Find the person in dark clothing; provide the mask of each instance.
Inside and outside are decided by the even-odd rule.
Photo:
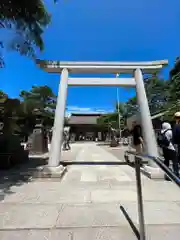
[[[169,167],[170,163],[171,160],[173,164],[173,170],[176,176],[179,177],[179,171],[177,155],[175,148],[172,142],[172,133],[171,126],[168,122],[164,122],[162,125],[162,129],[161,132],[162,136],[165,136],[162,139],[162,145],[161,145],[163,152],[165,166]],[[165,178],[166,180],[170,180],[169,179],[166,175]]]
[[[137,153],[142,153],[143,149],[143,142],[142,133],[141,126],[135,122],[133,122],[133,128],[132,132],[133,140],[133,144],[135,148]]]
[[[176,121],[176,123],[173,129],[173,143],[175,146],[178,156],[178,161],[180,165],[180,112],[176,112],[174,116]]]

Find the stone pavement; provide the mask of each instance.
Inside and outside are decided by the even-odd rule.
[[[0,240],[19,240],[23,239],[30,240],[89,240],[133,240],[137,239],[131,229],[127,221],[121,211],[120,206],[124,207],[135,225],[138,225],[136,186],[135,179],[134,169],[126,165],[118,166],[73,165],[68,167],[68,171],[61,181],[57,179],[45,179],[41,180],[37,179],[31,181],[11,183],[7,182],[0,184]],[[180,192],[172,182],[158,181],[151,180],[142,175],[143,190],[147,239],[152,240],[156,239],[161,240],[179,239],[180,233]],[[72,144],[72,152],[63,152],[63,160],[88,161],[118,161],[117,157],[108,151],[94,143],[86,143],[82,144]]]

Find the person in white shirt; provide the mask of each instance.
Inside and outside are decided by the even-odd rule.
[[[164,135],[166,143],[167,144],[162,145],[163,154],[164,158],[164,163],[168,168],[171,160],[173,164],[173,170],[175,174],[175,175],[179,177],[179,170],[177,154],[174,146],[172,140],[173,142],[173,136],[171,126],[168,122],[164,122],[162,125],[162,127],[161,134]],[[166,178],[168,181],[167,177]]]

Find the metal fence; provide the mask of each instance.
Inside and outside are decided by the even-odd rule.
[[[126,151],[125,154],[125,159],[127,159],[129,155],[133,155],[135,158],[135,168],[136,178],[137,192],[138,208],[139,226],[139,231],[137,231],[136,230],[138,239],[142,240],[146,240],[146,235],[144,217],[143,198],[142,190],[141,177],[141,171],[140,167],[141,167],[142,158],[150,159],[156,163],[160,168],[174,183],[179,189],[180,187],[180,178],[179,178],[164,164],[162,159],[158,157],[151,156],[142,154],[138,154],[133,151]]]

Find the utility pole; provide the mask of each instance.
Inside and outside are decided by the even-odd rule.
[[[117,86],[117,97],[118,111],[118,120],[119,134],[120,140],[121,138],[121,116],[119,106],[120,106],[119,103],[119,90]],[[119,74],[116,74],[116,78],[120,77],[119,76]]]

